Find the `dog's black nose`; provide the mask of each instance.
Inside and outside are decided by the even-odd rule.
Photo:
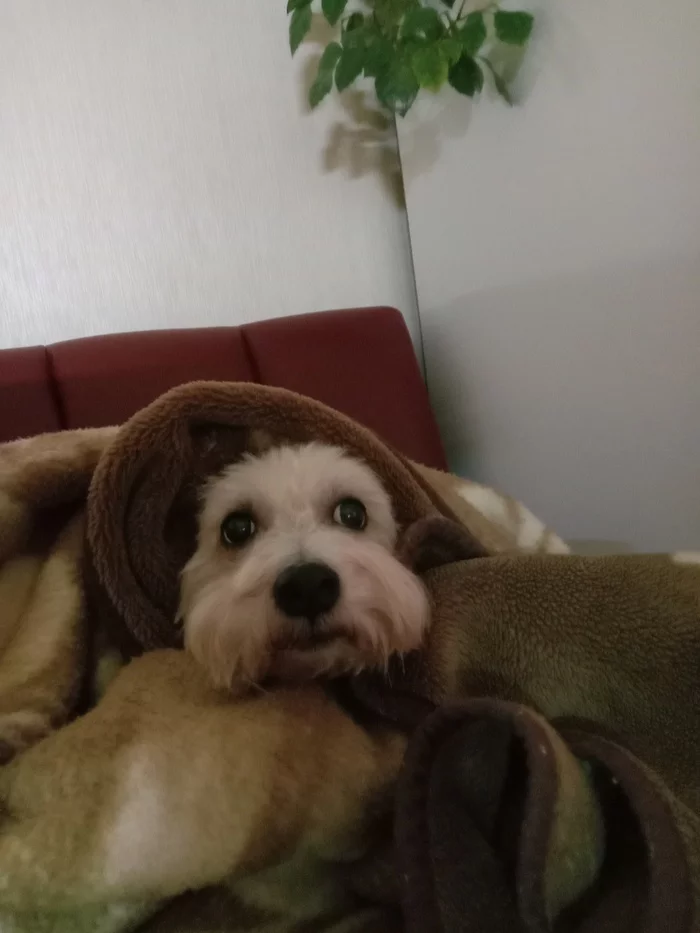
[[[340,580],[338,574],[324,563],[308,562],[290,566],[280,573],[274,585],[273,594],[276,605],[286,615],[293,618],[304,618],[312,622],[319,616],[331,610],[340,597]]]

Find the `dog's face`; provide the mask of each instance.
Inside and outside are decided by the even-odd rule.
[[[205,489],[196,552],[183,570],[180,613],[184,624],[186,648],[208,669],[216,685],[231,686],[261,682],[266,676],[300,679],[385,665],[391,654],[408,652],[420,645],[428,620],[428,600],[419,579],[394,557],[397,530],[389,497],[370,468],[339,449],[319,444],[276,447],[258,457],[248,457],[211,481]]]

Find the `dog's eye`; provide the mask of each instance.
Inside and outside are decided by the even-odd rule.
[[[364,529],[367,523],[367,513],[363,504],[359,500],[349,497],[341,500],[337,505],[333,514],[333,518],[336,523],[353,530],[360,531]]]
[[[224,544],[230,547],[240,546],[244,544],[253,537],[256,531],[256,526],[254,518],[250,512],[244,511],[237,511],[231,513],[225,517],[220,527],[221,539]]]

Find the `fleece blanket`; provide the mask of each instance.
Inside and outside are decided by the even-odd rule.
[[[700,930],[700,728],[700,566],[688,556],[579,558],[548,555],[459,560],[473,545],[451,526],[430,520],[413,529],[411,547],[442,537],[444,552],[424,551],[433,562],[425,577],[435,605],[432,630],[424,651],[390,673],[389,683],[365,676],[353,686],[370,709],[407,728],[417,726],[400,783],[396,831],[408,931],[615,931]]]
[[[696,930],[698,883],[698,569],[659,559],[653,565],[545,556],[567,548],[523,507],[489,490],[410,463],[354,422],[308,399],[261,386],[197,384],[170,392],[117,431],[75,432],[0,447],[0,746],[8,763],[0,771],[0,930],[202,931],[589,930],[603,917],[610,930]],[[175,617],[179,570],[192,551],[196,492],[203,479],[244,452],[259,429],[282,441],[311,439],[340,444],[371,464],[389,491],[403,529],[402,554],[429,587],[434,619],[427,646],[384,680],[361,678],[331,692],[313,685],[234,700],[211,687],[180,646]]]

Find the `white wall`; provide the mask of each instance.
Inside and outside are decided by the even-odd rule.
[[[416,310],[405,214],[390,193],[396,158],[394,131],[372,130],[370,151],[360,152],[344,128],[349,104],[329,103],[312,116],[305,113],[301,63],[290,61],[284,1],[253,0],[0,0],[0,346],[24,345],[119,330],[234,323],[331,307],[387,303],[401,307],[416,335]]]
[[[568,537],[623,542],[645,549],[700,546],[700,56],[700,11],[696,0],[541,0],[534,44],[519,81],[520,106],[511,110],[487,95],[473,110],[455,95],[429,101],[402,123],[399,129],[429,382],[454,466],[521,496]]]

